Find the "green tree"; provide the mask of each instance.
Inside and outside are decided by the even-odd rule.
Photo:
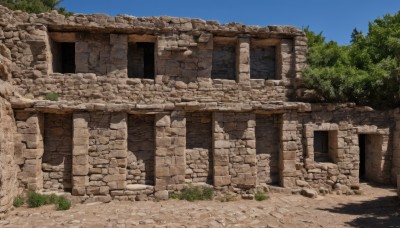
[[[24,11],[30,13],[38,13],[49,12],[53,10],[57,10],[60,13],[67,16],[72,15],[72,13],[67,11],[64,7],[58,7],[58,5],[63,1],[61,0],[0,0],[0,4],[5,6],[13,10],[19,10]]]
[[[388,108],[400,106],[400,12],[393,15],[387,15],[374,21],[369,23],[369,29],[366,35],[355,29],[351,35],[351,44],[347,46],[339,46],[335,41],[326,42],[321,32],[317,34],[306,28],[305,32],[308,38],[309,42],[308,64],[303,73],[304,82],[306,87],[314,90],[322,99],[319,101],[334,102],[353,102],[363,105],[370,105],[377,108]]]

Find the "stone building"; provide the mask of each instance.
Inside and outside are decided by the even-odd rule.
[[[313,189],[323,193],[350,194],[359,188],[360,178],[384,184],[394,183],[399,172],[400,146],[398,142],[400,117],[398,110],[376,111],[367,107],[357,107],[353,104],[311,104],[304,101],[301,74],[306,61],[307,43],[305,35],[301,30],[287,26],[247,26],[236,23],[221,25],[216,22],[197,19],[162,17],[139,18],[130,16],[78,15],[66,17],[56,13],[32,14],[10,11],[0,5],[0,185],[0,211],[7,210],[14,196],[22,191],[66,191],[83,199],[88,197],[103,201],[113,199],[130,200],[142,200],[173,191],[178,191],[188,184],[206,184],[214,186],[216,190],[248,194],[254,192],[257,187],[284,188],[296,192],[306,189]]]

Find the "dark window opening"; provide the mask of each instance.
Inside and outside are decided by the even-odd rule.
[[[53,71],[57,73],[75,73],[75,43],[73,42],[54,42],[53,45]]]
[[[266,79],[264,80],[272,79],[276,79],[276,61],[275,63],[276,55],[276,48],[273,46],[254,46],[256,47],[251,47],[250,54],[250,75],[251,79]]]
[[[361,180],[365,180],[366,168],[365,159],[366,161],[366,135],[364,134],[360,134],[359,136],[359,140],[360,158],[359,176]]]
[[[315,131],[314,134],[314,160],[317,162],[330,162],[329,151],[329,138],[328,131]]]
[[[212,79],[226,79],[235,80],[236,76],[236,46],[233,42],[233,44],[222,44],[214,43],[212,58],[212,71],[211,73]]]
[[[135,42],[133,43],[129,43],[128,52],[128,78],[140,78],[153,79],[155,75],[155,58],[154,53],[155,47],[154,43],[146,42]]]

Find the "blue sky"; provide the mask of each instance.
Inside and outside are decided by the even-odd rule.
[[[341,44],[349,44],[351,33],[354,27],[367,33],[368,27],[368,22],[389,13],[393,14],[400,10],[400,0],[250,0],[244,1],[230,0],[199,0],[195,1],[189,0],[146,0],[64,0],[61,5],[65,7],[69,10],[78,13],[103,13],[111,15],[126,14],[137,16],[157,16],[166,15],[170,16],[199,18],[207,20],[216,20],[222,23],[233,22],[231,21],[240,22],[249,25],[292,25],[300,28],[308,26],[315,32],[323,32],[327,39],[336,41]]]

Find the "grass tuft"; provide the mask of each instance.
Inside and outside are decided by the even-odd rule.
[[[13,206],[17,208],[23,205],[25,200],[23,197],[18,195],[18,196],[15,197],[13,202]]]
[[[46,94],[45,97],[46,100],[54,101],[58,101],[59,95],[57,93],[53,92],[50,92]]]
[[[255,195],[255,200],[258,201],[263,201],[269,199],[269,198],[270,197],[263,192],[257,192]]]
[[[45,205],[51,204],[55,204],[57,210],[66,210],[70,209],[71,205],[71,201],[67,199],[63,196],[57,196],[56,194],[46,195],[41,194],[33,192],[29,192],[27,195],[27,202],[28,206],[32,208],[39,207]]]
[[[70,209],[71,205],[71,201],[62,196],[60,197],[58,197],[58,201],[56,203],[56,209],[59,210],[66,210]]]
[[[170,196],[171,199],[175,199],[186,200],[192,202],[198,200],[212,200],[214,195],[214,189],[211,187],[190,186],[189,186],[184,188],[181,192],[182,193],[171,193]]]

